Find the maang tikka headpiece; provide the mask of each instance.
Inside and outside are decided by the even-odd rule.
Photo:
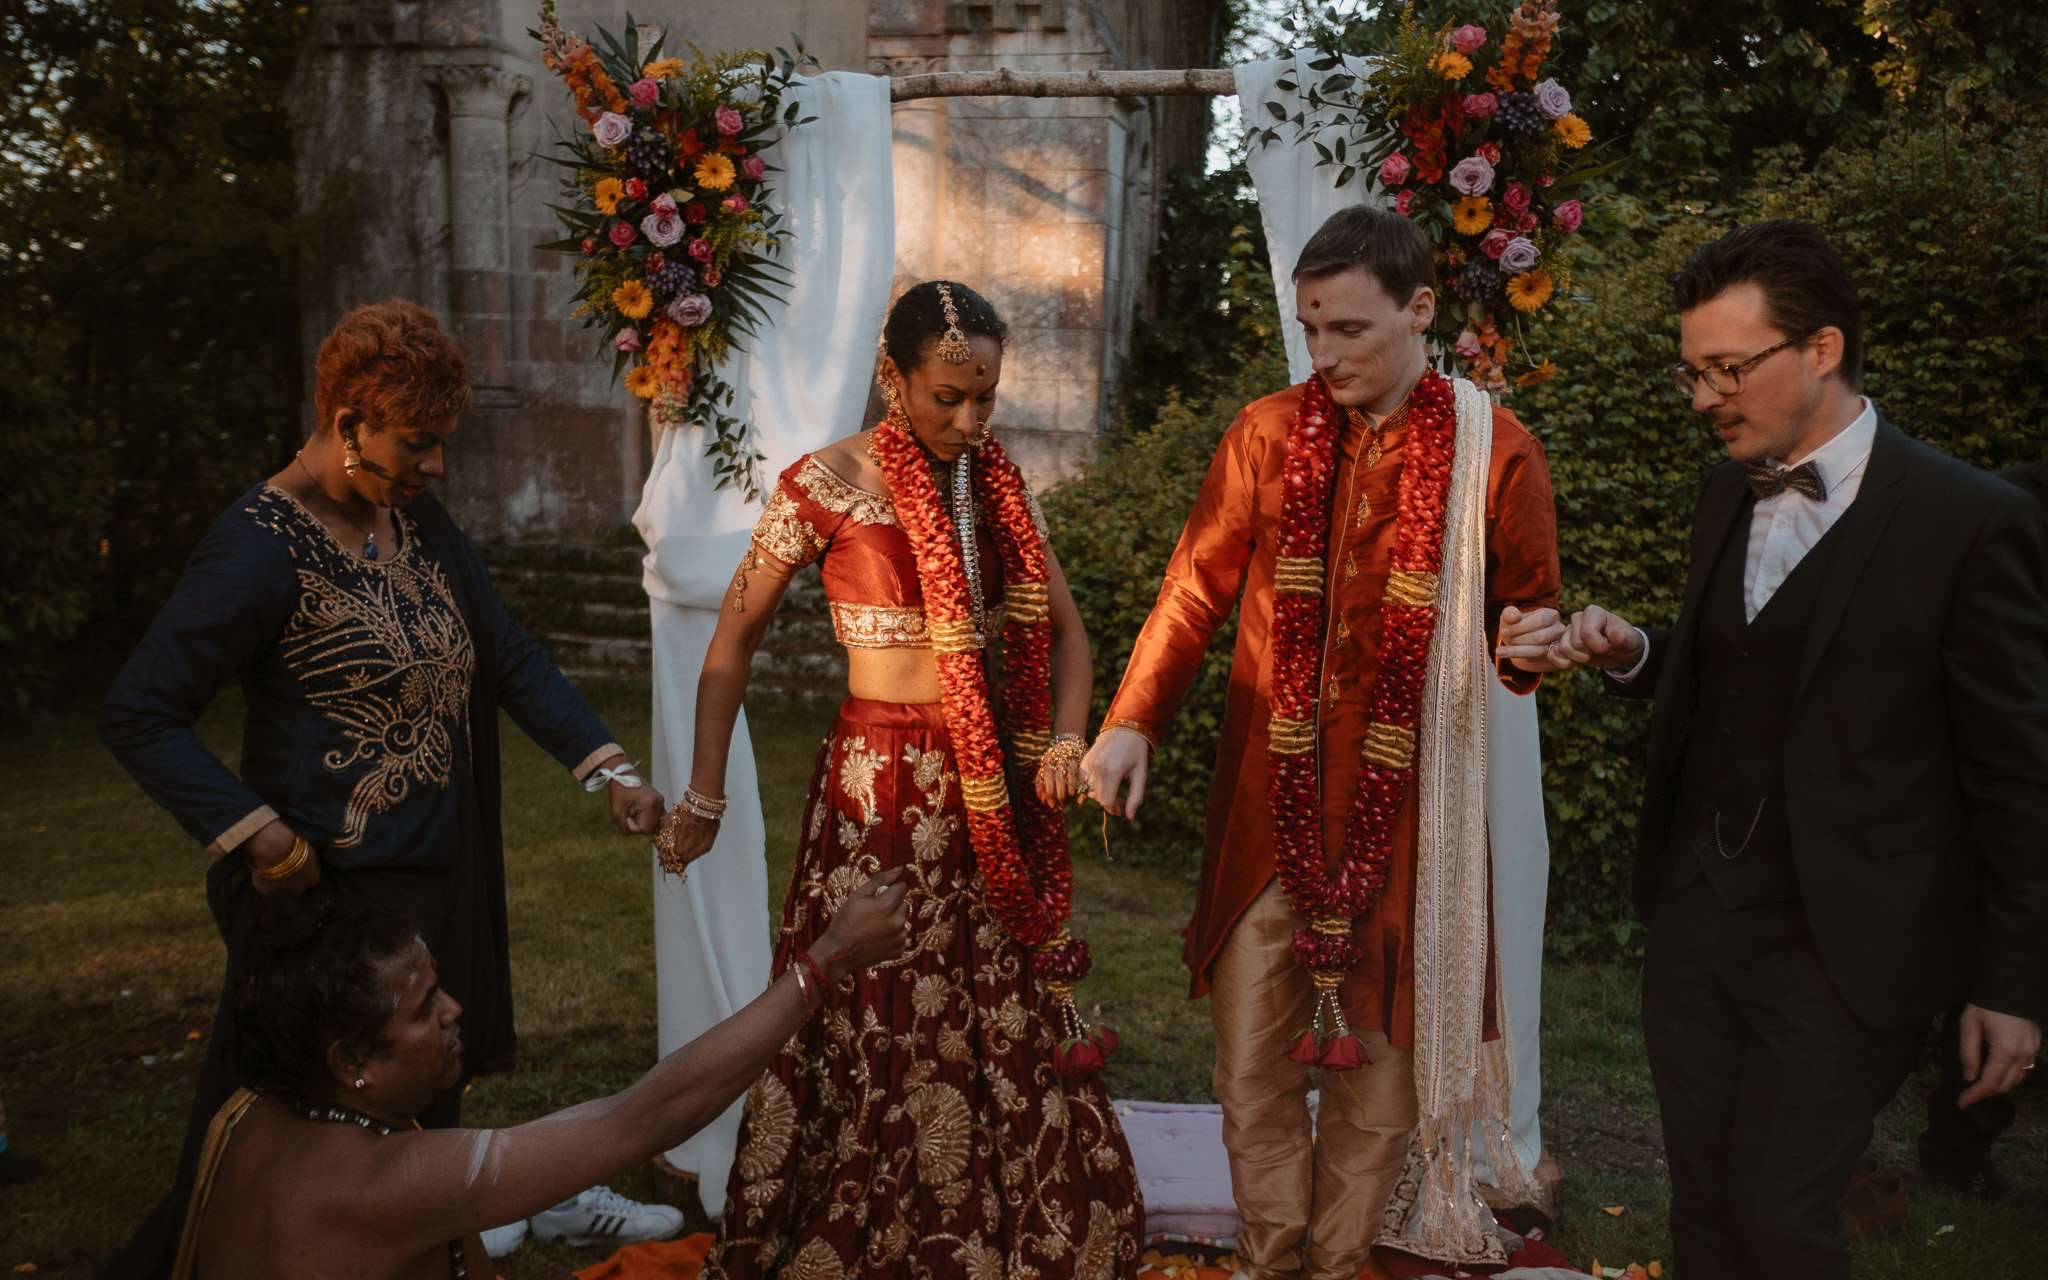
[[[937,357],[948,364],[959,365],[967,363],[971,357],[971,351],[966,338],[959,325],[959,318],[948,284],[942,281],[937,284],[947,328],[935,350]]]

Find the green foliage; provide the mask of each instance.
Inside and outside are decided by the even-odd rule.
[[[1933,0],[1588,0],[1562,5],[1563,22],[1547,73],[1574,87],[1575,107],[1600,139],[1627,138],[1630,191],[1656,203],[1680,196],[1739,198],[1768,152],[1789,142],[1810,160],[1833,146],[1870,146],[1884,133],[1887,108],[1900,103],[1959,112],[1995,100],[2037,100],[2048,87],[2048,9],[2040,5]],[[1412,11],[1429,28],[1474,21],[1499,34],[1513,5],[1497,0],[1417,0]],[[1390,47],[1405,7],[1381,4],[1340,20],[1343,47],[1372,54]]]
[[[1098,723],[1114,693],[1220,439],[1239,407],[1288,384],[1285,359],[1275,330],[1271,339],[1245,351],[1242,366],[1200,401],[1187,401],[1171,389],[1150,429],[1110,444],[1081,477],[1048,494],[1044,504],[1053,540],[1093,645],[1097,699],[1091,719]],[[1152,767],[1141,817],[1127,829],[1133,841],[1194,865],[1198,861],[1207,791],[1223,726],[1226,689],[1237,627],[1234,614],[1218,631]]]
[[[1242,163],[1206,175],[1178,169],[1167,177],[1162,196],[1160,240],[1150,265],[1146,311],[1135,322],[1120,387],[1121,409],[1126,425],[1139,428],[1155,422],[1175,388],[1184,399],[1203,399],[1219,380],[1234,378],[1249,351],[1261,347],[1275,332],[1276,316],[1268,249],[1256,200]]]
[[[0,494],[0,714],[27,705],[61,671],[68,643],[81,635],[110,650],[129,642],[159,604],[199,535],[238,491],[286,461],[298,433],[298,242],[291,140],[281,101],[307,11],[292,0],[31,0],[0,12],[0,104],[9,143],[0,153],[0,371],[11,400],[0,448],[8,484]]]

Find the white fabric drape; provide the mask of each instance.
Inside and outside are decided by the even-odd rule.
[[[782,262],[793,282],[726,371],[738,394],[732,412],[752,423],[764,485],[802,454],[859,428],[895,261],[889,89],[886,78],[834,71],[798,80],[789,96],[811,120],[762,153],[778,174],[772,200],[784,212]],[[697,682],[724,595],[759,513],[735,488],[718,489],[704,450],[706,428],[690,426],[663,432],[634,522],[649,548],[643,575],[652,613],[654,718],[651,775],[666,798],[679,798],[690,777]],[[667,1054],[729,1016],[765,989],[771,968],[763,821],[750,736],[743,712],[735,729],[727,770],[729,804],[718,840],[681,885],[655,868],[653,872],[660,1053]],[[697,1175],[705,1212],[720,1214],[742,1109],[739,1104],[667,1157],[676,1168]]]
[[[1487,698],[1486,803],[1494,882],[1495,935],[1502,971],[1501,984],[1516,1052],[1516,1079],[1510,1110],[1514,1140],[1526,1164],[1533,1169],[1542,1149],[1539,1123],[1541,963],[1549,852],[1541,794],[1540,759],[1535,699],[1514,694],[1494,681]],[[1335,188],[1336,169],[1319,166],[1315,149],[1293,143],[1294,126],[1274,122],[1264,103],[1282,102],[1289,116],[1306,105],[1297,91],[1280,91],[1276,81],[1290,72],[1297,86],[1312,85],[1329,72],[1315,73],[1299,57],[1242,64],[1234,73],[1246,129],[1275,126],[1282,136],[1272,145],[1250,144],[1246,163],[1256,188],[1268,243],[1291,379],[1304,382],[1312,371],[1294,308],[1293,267],[1305,243],[1331,214],[1357,203],[1389,204],[1375,173],[1360,173],[1341,190]],[[1351,59],[1346,70],[1361,76],[1371,71],[1371,60]]]

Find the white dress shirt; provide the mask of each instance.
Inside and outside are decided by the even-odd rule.
[[[1833,527],[1858,494],[1875,438],[1877,417],[1873,404],[1864,397],[1861,412],[1851,423],[1801,461],[1813,463],[1825,488],[1827,496],[1819,502],[1791,489],[1755,503],[1747,539],[1744,569],[1744,605],[1746,620],[1752,622],[1814,545]],[[1623,684],[1633,680],[1648,662],[1649,638],[1639,629],[1643,642],[1643,655],[1626,673],[1615,672],[1612,677]],[[1768,459],[1773,466],[1785,466],[1779,459]]]

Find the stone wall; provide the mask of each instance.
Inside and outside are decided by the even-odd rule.
[[[525,33],[537,7],[520,0],[318,0],[290,96],[309,249],[300,334],[308,373],[320,338],[348,306],[398,295],[432,305],[464,343],[474,367],[476,403],[451,445],[445,495],[474,537],[502,543],[606,538],[631,516],[648,463],[649,441],[636,400],[614,384],[592,334],[571,319],[571,259],[530,247],[559,237],[547,206],[559,189],[554,166],[542,159],[557,129],[578,123]],[[954,99],[900,105],[897,111],[898,286],[944,273],[985,290],[1017,328],[997,421],[1038,484],[1054,481],[1089,451],[1106,418],[1142,272],[1156,237],[1158,178],[1174,163],[1199,163],[1206,101]],[[929,0],[684,0],[672,10],[638,13],[707,48],[772,47],[796,36],[829,67],[891,72],[1008,66],[1031,70],[1206,65],[1215,46],[1219,0],[1054,0],[955,5]],[[623,10],[577,0],[561,5],[563,22],[578,31],[623,23]]]

